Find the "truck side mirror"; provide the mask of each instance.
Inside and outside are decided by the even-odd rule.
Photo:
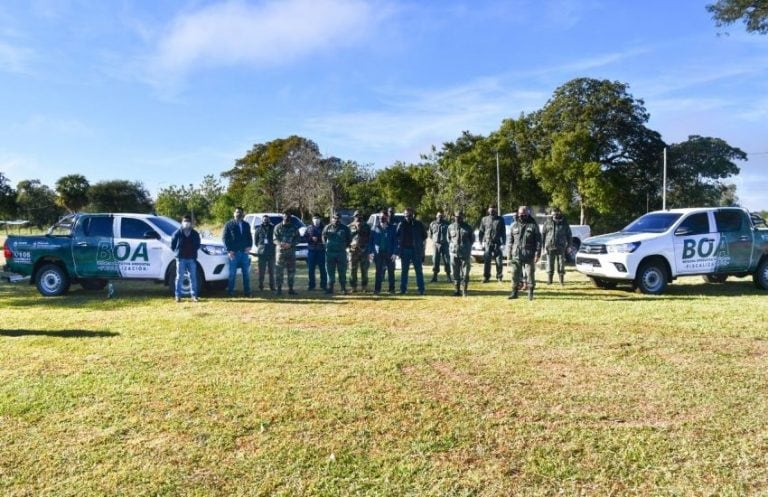
[[[687,227],[683,227],[681,226],[676,229],[674,233],[677,236],[684,236],[689,235],[693,233],[693,230]]]

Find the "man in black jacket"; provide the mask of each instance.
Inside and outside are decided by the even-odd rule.
[[[190,294],[192,301],[198,302],[197,259],[198,251],[201,245],[201,239],[199,234],[192,226],[192,221],[191,216],[185,215],[182,219],[181,226],[173,235],[171,241],[171,248],[174,252],[176,256],[176,267],[177,271],[175,283],[175,301],[179,303],[182,295],[185,274],[189,274]]]
[[[415,213],[413,207],[408,207],[405,211],[405,218],[397,225],[396,232],[396,254],[401,258],[401,270],[400,293],[405,294],[407,289],[409,268],[412,263],[416,277],[418,293],[423,296],[425,292],[423,273],[424,243],[427,237],[427,233],[423,224],[419,221],[415,219]]]
[[[251,296],[250,282],[250,259],[249,252],[253,244],[250,225],[243,220],[244,213],[242,207],[237,207],[234,212],[234,219],[226,223],[223,232],[223,242],[228,253],[229,259],[229,277],[227,291],[229,296],[233,296],[237,269],[240,268],[242,273],[244,294],[247,298]]]

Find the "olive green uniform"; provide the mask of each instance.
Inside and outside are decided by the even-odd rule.
[[[524,269],[527,275],[529,298],[532,298],[536,283],[535,276],[535,261],[541,256],[541,236],[539,228],[534,219],[529,216],[524,220],[519,220],[512,225],[510,240],[510,261],[512,276],[512,297],[516,297]]]
[[[276,247],[276,278],[277,292],[281,294],[284,277],[284,273],[287,272],[287,280],[289,291],[293,291],[296,269],[296,246],[300,240],[299,228],[293,222],[286,224],[281,221],[274,229],[274,240]]]
[[[457,221],[449,225],[447,233],[448,249],[449,250],[456,295],[459,295],[460,291],[466,296],[471,266],[471,253],[472,245],[475,240],[474,231],[470,225],[466,223]]]
[[[359,268],[361,285],[363,291],[367,291],[368,279],[368,272],[370,263],[368,255],[368,245],[371,234],[371,229],[369,225],[362,221],[354,221],[348,226],[351,238],[350,249],[350,284],[355,292],[357,289],[357,274]]]
[[[328,224],[324,229],[322,234],[322,238],[325,245],[326,255],[326,267],[328,286],[326,293],[332,293],[337,273],[342,292],[346,292],[347,255],[346,250],[351,242],[351,236],[349,228],[340,222]]]
[[[547,255],[547,265],[548,283],[552,283],[556,264],[559,276],[560,284],[564,284],[565,266],[565,260],[568,248],[570,246],[572,235],[570,227],[566,219],[562,216],[558,221],[551,217],[545,222],[542,230],[542,234],[544,249]]]

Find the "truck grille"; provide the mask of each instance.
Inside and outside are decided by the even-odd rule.
[[[604,244],[582,244],[579,250],[579,253],[588,254],[607,254],[606,248]]]
[[[599,260],[592,258],[577,256],[576,261],[576,265],[589,265],[595,267],[601,267]]]

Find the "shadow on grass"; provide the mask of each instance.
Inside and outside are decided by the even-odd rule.
[[[95,331],[75,329],[73,330],[51,330],[14,329],[6,330],[0,329],[0,336],[12,337],[35,336],[67,338],[102,338],[119,336],[119,333],[106,331]]]

